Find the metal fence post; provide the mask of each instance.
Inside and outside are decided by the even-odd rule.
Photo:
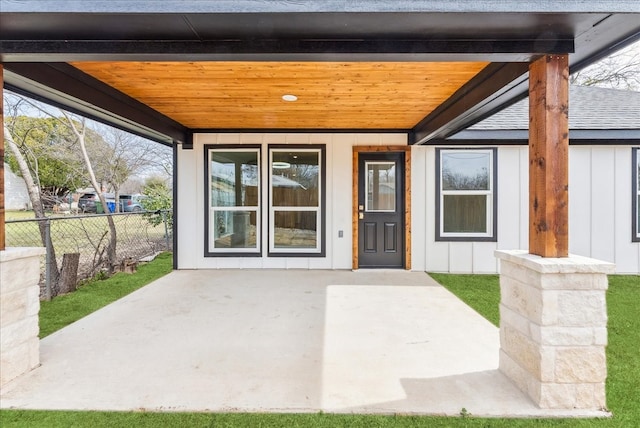
[[[166,250],[168,251],[170,250],[170,246],[169,239],[168,228],[167,213],[164,209],[162,212],[163,223],[164,223],[165,234]]]
[[[52,297],[52,290],[51,286],[52,278],[51,268],[52,258],[52,246],[50,228],[51,224],[50,219],[47,218],[45,222],[45,245],[46,251],[45,274],[45,300],[50,301]]]

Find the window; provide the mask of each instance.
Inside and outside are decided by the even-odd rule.
[[[436,149],[437,192],[436,211],[436,240],[443,241],[496,241],[496,214],[497,209],[496,196],[497,169],[495,164],[496,149]]]
[[[325,175],[324,171],[325,155],[324,146],[270,146],[269,151],[269,255],[324,255],[324,189]]]
[[[396,193],[395,162],[375,161],[365,161],[366,174],[365,178],[366,182],[365,186],[367,194],[367,198],[365,201],[365,212],[395,212],[396,208]]]
[[[632,186],[633,190],[632,201],[632,241],[636,242],[640,242],[640,148],[633,148],[632,151]]]
[[[260,151],[259,147],[228,148],[207,146],[205,152],[208,156],[206,174],[208,178],[207,197],[208,204],[206,228],[207,244],[207,253],[234,253],[259,254],[260,250]]]

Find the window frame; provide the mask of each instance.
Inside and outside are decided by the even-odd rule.
[[[268,186],[267,206],[268,214],[267,226],[268,230],[267,249],[269,257],[326,257],[326,144],[304,144],[300,145],[286,144],[268,144],[267,166]],[[273,169],[273,153],[286,151],[305,152],[317,152],[319,165],[318,190],[318,207],[300,206],[274,206],[272,181]],[[303,211],[316,212],[316,233],[317,239],[315,249],[303,248],[275,248],[275,215],[276,211]]]
[[[262,146],[245,144],[235,145],[220,145],[213,144],[209,145],[204,145],[204,160],[205,166],[204,170],[205,192],[204,206],[205,216],[204,251],[205,257],[258,257],[262,256],[262,228],[262,213],[263,205],[262,188],[263,184],[262,157]],[[220,152],[253,152],[257,153],[257,166],[258,170],[257,177],[258,181],[257,188],[257,192],[258,202],[257,206],[225,207],[212,207],[211,194],[211,154],[217,151]],[[210,225],[212,216],[214,216],[216,211],[254,211],[256,214],[256,246],[252,248],[221,248],[217,249],[212,246],[211,226]]]
[[[470,242],[497,242],[498,237],[497,228],[497,212],[498,176],[497,147],[443,147],[441,148],[436,148],[436,169],[435,167],[436,181],[435,222],[435,241]],[[457,152],[470,152],[487,153],[490,155],[489,190],[442,190],[442,155],[449,152]],[[462,233],[458,232],[444,232],[444,196],[453,194],[466,195],[487,195],[487,232],[481,233],[466,232]]]
[[[640,147],[634,147],[632,150],[632,192],[632,242],[640,242],[640,220],[638,217],[640,214],[640,188],[637,181],[640,180],[640,173],[639,169],[640,165]]]

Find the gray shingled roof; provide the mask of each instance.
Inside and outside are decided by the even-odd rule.
[[[571,85],[569,97],[569,129],[574,130],[598,130],[629,129],[640,130],[640,92],[593,87],[577,86]],[[528,130],[528,98],[527,98],[468,128],[475,131],[494,130]]]

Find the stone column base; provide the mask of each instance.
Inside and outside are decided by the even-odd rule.
[[[0,251],[0,386],[31,370],[39,365],[39,327],[38,316],[40,305],[39,296],[40,258],[45,252],[45,248],[9,248],[4,251]]]
[[[614,273],[616,267],[612,264],[574,255],[564,258],[543,258],[518,249],[517,251],[496,251],[496,257],[501,260],[500,277],[501,296],[500,311],[500,343],[499,369],[507,376],[541,408],[556,409],[584,409],[601,410],[606,408],[605,394],[607,329],[606,294],[608,284],[607,274]]]

